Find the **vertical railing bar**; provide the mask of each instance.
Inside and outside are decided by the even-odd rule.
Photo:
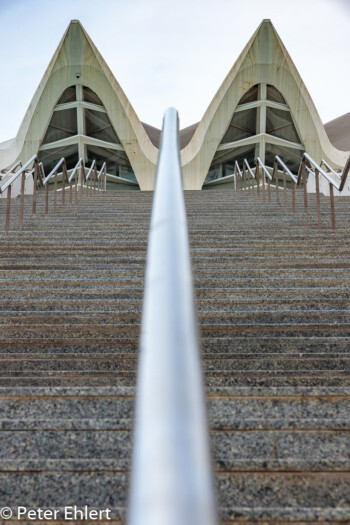
[[[307,189],[307,185],[306,166],[305,161],[303,161],[302,164],[302,175],[303,181],[304,199],[304,210],[305,214],[308,214],[308,204]]]
[[[11,198],[11,191],[12,185],[9,185],[7,189],[7,197],[6,210],[5,229],[6,232],[9,231],[10,219]]]
[[[32,214],[35,215],[36,214],[37,200],[37,195],[38,173],[39,168],[37,159],[35,159],[34,163],[33,182],[33,193],[32,210]]]
[[[56,213],[57,194],[57,172],[56,170],[54,177],[54,213]]]
[[[332,229],[335,230],[336,228],[335,216],[335,212],[334,193],[333,186],[330,182],[329,184],[330,201],[331,215],[331,219]]]
[[[25,183],[25,179],[26,175],[24,170],[22,173],[21,180],[21,187],[20,204],[20,208],[19,227],[19,231],[22,231],[23,229],[24,206],[24,199]]]
[[[317,209],[317,218],[318,228],[321,228],[321,219],[320,204],[320,200],[319,181],[319,173],[317,169],[315,171],[316,195]]]
[[[74,178],[75,190],[75,202],[77,205],[78,201],[78,170],[76,170]]]
[[[275,181],[276,189],[275,187],[276,193],[276,200],[278,204],[280,202],[279,197],[279,180],[278,169],[276,166],[275,175]]]
[[[84,189],[85,173],[85,166],[84,162],[82,162],[81,167],[80,180],[81,178],[81,200],[83,200],[84,193]]]
[[[65,182],[68,177],[67,178],[67,174],[66,165],[64,161],[62,168],[62,182],[61,186],[62,190],[62,198],[61,202],[63,207],[65,203]]]
[[[48,214],[48,203],[49,197],[48,192],[49,194],[48,182],[46,182],[45,187],[45,214]]]

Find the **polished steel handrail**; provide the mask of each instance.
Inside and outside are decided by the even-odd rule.
[[[62,200],[62,206],[65,202],[65,181],[69,182],[68,179],[68,174],[66,162],[65,157],[62,157],[56,164],[49,174],[44,178],[43,183],[45,187],[45,213],[48,214],[49,198],[49,185],[48,183],[51,178],[54,177],[54,187],[53,208],[54,214],[57,209],[57,183],[58,171],[62,166],[62,189],[61,187],[62,193],[61,192]]]
[[[7,169],[1,170],[1,174],[3,174],[0,180],[4,178],[11,173],[14,173],[16,168],[19,166],[22,167],[22,163],[20,160],[16,162],[10,169],[6,170]]]
[[[85,182],[87,182],[90,177],[90,176],[94,169],[95,168],[96,160],[94,159],[85,178]]]
[[[272,176],[269,172],[264,164],[260,158],[261,157],[257,157],[257,166],[259,165],[263,170],[263,171],[270,181],[273,181]]]
[[[281,159],[277,154],[274,159],[274,170],[278,171],[278,166],[281,166],[283,171],[285,171],[286,175],[287,173],[294,183],[298,184],[298,179],[290,170],[287,166]]]
[[[62,157],[51,171],[44,179],[43,181],[43,185],[46,185],[50,178],[54,176],[58,173],[58,169],[62,166],[63,173],[62,171],[62,177],[64,177],[65,176],[67,172],[66,167],[66,162],[64,157]],[[64,169],[65,167],[65,171]]]
[[[57,206],[57,182],[59,169],[62,173],[62,206],[65,202],[66,181],[70,192],[70,203],[72,203],[72,192],[73,178],[75,182],[75,202],[78,202],[78,184],[77,169],[81,166],[81,196],[83,199],[83,182],[88,180],[92,172],[94,173],[94,182],[90,177],[90,193],[94,190],[101,191],[106,189],[106,181],[107,171],[106,162],[104,162],[99,173],[97,175],[96,162],[94,159],[87,175],[85,178],[85,166],[83,158],[79,160],[68,178],[68,172],[65,157],[61,158],[46,177],[42,162],[39,162],[38,155],[34,155],[22,166],[22,161],[18,161],[7,171],[4,176],[14,173],[0,188],[0,194],[7,192],[7,198],[5,224],[5,231],[9,231],[11,206],[12,184],[21,176],[20,202],[19,219],[19,231],[22,231],[23,225],[25,181],[33,175],[33,187],[32,210],[33,215],[36,215],[37,192],[37,186],[41,184],[45,189],[45,213],[48,213],[49,203],[49,182],[54,177],[53,206],[54,212],[56,212]],[[20,169],[16,172],[13,171],[20,165]],[[33,168],[28,168],[33,162]],[[104,186],[102,189],[103,179],[104,181]]]
[[[350,156],[348,159],[342,172],[338,174],[323,158],[320,165],[309,155],[305,151],[300,163],[297,176],[293,174],[283,160],[277,155],[274,157],[273,170],[271,175],[260,158],[257,156],[255,175],[246,158],[243,161],[243,176],[237,161],[235,161],[235,176],[240,175],[242,180],[245,178],[245,170],[247,167],[249,175],[256,179],[258,193],[260,185],[259,169],[262,168],[263,172],[262,182],[263,190],[263,198],[265,201],[265,176],[267,176],[269,201],[271,200],[270,187],[270,181],[275,180],[276,200],[279,204],[279,176],[280,172],[279,168],[282,168],[284,196],[284,211],[287,212],[287,185],[286,176],[289,176],[291,180],[292,200],[292,211],[295,212],[295,191],[297,186],[303,183],[304,199],[304,210],[307,215],[308,212],[307,174],[315,176],[315,182],[317,213],[317,223],[319,228],[321,228],[321,221],[320,188],[319,177],[320,175],[326,179],[329,185],[330,208],[331,214],[331,224],[334,231],[335,227],[335,213],[334,190],[335,187],[340,193],[343,189],[350,170]],[[334,180],[331,175],[322,169],[322,165],[339,180]],[[310,168],[307,163],[311,165],[314,169]],[[247,189],[250,190],[250,182]],[[254,190],[254,182],[252,187]]]
[[[75,176],[79,167],[81,167],[85,168],[84,158],[80,158],[77,163],[75,167],[73,169],[69,177],[68,178],[68,182],[71,183],[71,182]],[[85,172],[84,174],[84,179],[85,177]]]
[[[238,161],[235,161],[235,168],[240,176],[242,177],[243,175],[238,163]]]
[[[248,191],[250,191],[250,176],[252,179],[252,191],[254,192],[255,181],[257,185],[257,189],[258,195],[260,192],[259,175],[258,170],[255,170],[255,172],[251,169],[250,165],[247,159],[244,159],[243,163],[244,169],[244,174],[246,168],[248,171]]]
[[[325,159],[322,159],[320,164],[321,168],[323,166],[330,172],[334,174],[337,178],[341,179],[341,173],[339,170],[338,172],[333,169],[328,163]]]
[[[256,179],[256,175],[255,174],[252,170],[249,164],[247,159],[244,159],[244,164],[245,166],[248,170],[251,176],[255,179]]]
[[[107,166],[106,162],[104,162],[97,176],[98,188],[101,192],[102,190],[102,182],[104,187],[103,188],[105,192],[106,190],[106,184],[107,170]],[[102,174],[103,176],[103,182],[102,179]]]
[[[21,174],[25,173],[26,169],[35,161],[37,160],[37,155],[33,155],[18,171],[14,173],[14,175],[3,184],[0,188],[0,193],[4,193],[4,192]],[[10,171],[6,173],[6,175],[10,173],[11,173],[12,167]],[[18,167],[19,163],[17,163]]]
[[[196,317],[195,312],[187,226],[180,164],[177,111],[171,107],[165,112],[153,205],[148,248],[141,334],[136,406],[136,416],[128,524],[133,525],[215,525],[216,519],[204,393],[202,382]]]
[[[75,201],[77,204],[78,200],[78,170],[80,167],[80,177],[81,195],[82,199],[83,197],[83,188],[85,177],[85,163],[83,158],[80,158],[68,178],[68,182],[70,186],[70,203],[72,203],[73,181],[74,178],[75,190]]]
[[[328,173],[324,171],[321,167],[310,155],[305,152],[303,155],[300,165],[298,175],[298,179],[300,179],[302,175],[302,171],[305,166],[307,161],[313,166],[315,170],[315,174],[319,174],[323,176],[330,184],[340,192],[341,192],[345,184],[348,174],[350,170],[350,156],[348,159],[341,175],[337,174],[337,176],[340,180],[339,182],[334,180]]]
[[[237,189],[238,175],[240,178],[240,188],[242,192],[243,190],[243,173],[240,168],[237,160],[236,159],[234,167],[235,181],[235,188]]]
[[[21,175],[20,203],[19,216],[19,231],[22,231],[23,227],[24,207],[24,201],[25,183],[27,176],[27,168],[34,162],[33,175],[33,189],[32,212],[34,215],[36,212],[36,206],[37,184],[38,178],[41,182],[42,180],[40,172],[39,160],[37,155],[33,155],[23,166],[20,160],[16,162],[16,164],[5,174],[7,175],[13,171],[16,167],[21,166],[21,168],[0,187],[0,192],[2,195],[7,189],[7,199],[5,221],[5,232],[9,230],[10,221],[11,201],[12,185],[16,180]]]

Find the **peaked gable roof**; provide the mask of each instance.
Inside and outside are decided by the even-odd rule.
[[[240,99],[253,85],[263,83],[275,86],[285,99],[298,129],[298,133],[307,151],[313,156],[318,159],[322,157],[336,165],[344,165],[347,155],[333,146],[328,137],[312,99],[293,62],[271,21],[266,19],[260,25],[250,39],[214,96],[188,145],[181,153],[182,164],[184,168],[184,186],[201,188],[217,148],[228,127]]]
[[[158,151],[150,140],[127,97],[94,44],[79,21],[73,19],[64,34],[35,93],[23,120],[17,135],[8,148],[0,150],[0,163],[7,166],[19,158],[26,159],[38,151],[53,110],[59,98],[65,89],[72,85],[81,84],[93,90],[101,99],[114,128],[123,146],[140,184],[143,189],[153,189],[155,177],[155,166],[157,161]]]

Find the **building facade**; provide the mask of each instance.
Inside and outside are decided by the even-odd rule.
[[[248,42],[214,97],[200,122],[180,131],[181,155],[184,189],[200,189],[231,188],[234,182],[234,162],[241,163],[246,158],[253,167],[258,156],[268,166],[272,166],[274,156],[278,154],[292,171],[297,171],[304,150],[318,162],[324,159],[335,168],[343,168],[350,152],[350,120],[346,115],[330,124],[326,132],[311,97],[271,21],[264,20]],[[7,169],[18,160],[25,161],[37,152],[47,173],[63,155],[71,170],[81,157],[88,165],[94,158],[99,166],[107,160],[109,188],[150,190],[154,188],[159,147],[160,130],[141,122],[117,81],[79,21],[73,20],[64,35],[31,102],[16,137],[0,145],[0,169]],[[350,194],[349,183],[343,193]],[[308,191],[313,191],[311,178]]]

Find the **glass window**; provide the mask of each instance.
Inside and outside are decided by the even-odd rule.
[[[304,152],[305,151],[301,149],[287,148],[283,146],[279,146],[270,144],[266,144],[265,153],[265,162],[267,166],[273,166],[274,159],[277,154],[281,159],[293,173],[297,173],[299,168],[300,162]]]
[[[87,150],[88,164],[90,165],[95,158],[98,169],[102,168],[103,162],[107,162],[107,169],[108,173],[117,176],[128,179],[129,180],[136,181],[136,178],[132,170],[130,163],[126,154],[124,151],[118,151],[106,148],[88,145]]]
[[[239,105],[255,101],[259,100],[258,99],[258,85],[255,85],[249,89],[242,97],[239,102]]]
[[[58,104],[62,104],[70,102],[76,101],[76,86],[70,86],[64,91],[57,103]]]
[[[94,103],[94,104],[103,106],[102,102],[95,92],[93,91],[89,88],[85,86],[83,86],[83,100],[87,102]]]
[[[78,161],[78,145],[71,145],[71,146],[56,148],[51,148],[47,150],[39,150],[38,156],[40,161],[42,161],[44,166],[45,174],[48,175],[62,157],[65,157],[68,170],[74,168]]]
[[[301,143],[301,141],[299,137],[293,122],[291,115],[288,111],[281,110],[273,108],[267,107],[266,110],[266,132],[271,135],[290,141],[290,142]]]
[[[275,87],[271,85],[267,85],[267,99],[278,103],[285,104],[287,103],[281,94]]]
[[[255,166],[257,151],[257,145],[250,145],[232,149],[228,151],[218,151],[215,155],[207,176],[205,182],[218,179],[233,174],[235,162],[237,161],[242,170],[244,158],[245,160],[246,158],[251,167]]]
[[[235,113],[231,122],[223,138],[221,143],[225,143],[234,142],[241,139],[252,136],[256,135],[256,131],[257,109],[253,108],[247,110],[239,111]]]
[[[86,135],[94,138],[113,143],[120,143],[118,138],[107,114],[102,112],[85,109],[85,131]]]
[[[59,140],[73,136],[77,134],[77,117],[76,108],[72,108],[70,109],[60,110],[53,113],[51,120],[43,140],[43,144],[54,142]]]

